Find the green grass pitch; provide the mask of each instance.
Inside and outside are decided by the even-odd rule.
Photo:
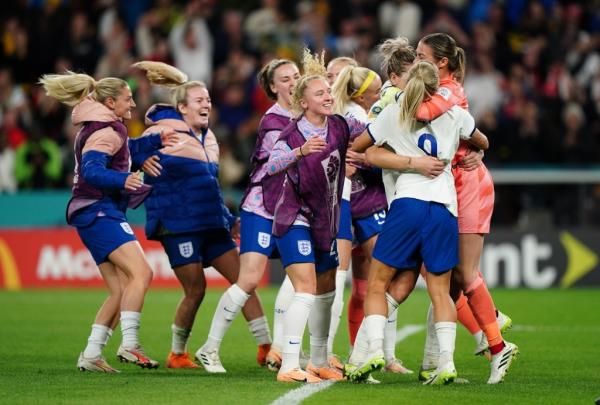
[[[44,290],[40,291],[0,292],[0,403],[151,403],[268,404],[300,385],[277,383],[274,374],[255,365],[255,344],[242,317],[234,322],[222,345],[221,358],[228,374],[211,376],[202,370],[170,370],[163,367],[171,339],[170,327],[174,309],[180,297],[179,291],[151,290],[147,297],[142,319],[141,340],[148,353],[162,362],[159,370],[143,370],[117,361],[115,355],[121,334],[116,332],[105,351],[109,363],[123,371],[117,375],[81,373],[75,367],[79,352],[83,350],[95,312],[106,295],[103,291]],[[305,400],[307,404],[337,403],[350,404],[410,403],[431,404],[450,403],[469,404],[572,403],[591,404],[600,394],[600,290],[497,290],[492,292],[499,308],[512,317],[516,326],[505,337],[519,345],[521,353],[503,384],[492,386],[485,385],[489,372],[489,364],[483,358],[473,356],[474,341],[463,328],[459,327],[455,360],[459,375],[470,380],[471,384],[436,387],[422,387],[413,376],[374,374],[383,383],[376,386],[358,385],[346,382],[337,383]],[[193,353],[206,338],[213,311],[222,290],[210,290],[197,316],[189,347]],[[428,296],[417,290],[399,310],[399,329],[408,324],[424,324]],[[396,347],[397,356],[416,372],[420,363],[425,331],[410,336]],[[347,353],[345,314],[336,339],[336,352],[343,356]],[[260,291],[267,315],[271,323],[275,288]]]

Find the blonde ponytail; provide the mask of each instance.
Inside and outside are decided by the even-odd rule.
[[[38,83],[44,87],[47,95],[56,99],[62,103],[70,106],[74,106],[78,104],[93,91],[97,83],[91,76],[84,74],[79,74],[69,71],[64,74],[46,74],[41,77]]]
[[[333,85],[332,90],[332,95],[335,101],[334,106],[334,113],[344,115],[346,108],[352,99],[361,96],[368,87],[377,76],[372,70],[364,67],[357,67],[349,65],[343,68],[340,72]]]
[[[68,71],[64,74],[53,74],[43,75],[38,82],[44,87],[46,94],[69,106],[74,106],[80,103],[83,99],[89,95],[95,100],[103,104],[107,98],[117,99],[122,89],[128,86],[126,82],[122,79],[109,77],[96,82],[91,76],[85,74]]]
[[[146,71],[146,76],[152,85],[156,85],[166,87],[172,89],[172,105],[177,109],[179,104],[187,105],[187,91],[191,88],[198,87],[207,88],[203,82],[199,81],[187,81],[188,77],[185,73],[170,65],[161,62],[149,61],[140,61],[131,66]]]
[[[425,98],[431,96],[436,92],[439,85],[439,75],[436,67],[428,61],[422,61],[415,64],[409,71],[407,84],[404,91],[404,96],[401,103],[399,116],[400,124],[409,130],[413,130],[416,120],[415,116],[418,108]]]
[[[153,61],[139,61],[131,66],[146,71],[146,76],[151,83],[150,84],[168,87],[176,87],[187,82],[188,76],[176,68],[165,63]]]

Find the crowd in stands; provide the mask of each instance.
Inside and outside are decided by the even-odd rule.
[[[491,147],[484,160],[490,168],[512,165],[560,165],[564,167],[583,167],[600,163],[600,3],[596,1],[518,0],[434,0],[422,1],[398,0],[319,0],[289,1],[267,0],[186,0],[24,0],[0,3],[0,193],[24,189],[68,188],[71,183],[74,162],[72,156],[73,140],[77,129],[70,124],[68,109],[46,95],[36,83],[41,74],[69,70],[91,74],[99,78],[109,76],[125,78],[132,88],[137,107],[129,126],[130,134],[140,134],[144,128],[144,113],[151,104],[164,100],[168,93],[151,88],[141,72],[129,67],[136,60],[154,60],[170,63],[187,73],[190,79],[208,83],[213,103],[211,126],[220,141],[222,186],[243,188],[248,180],[249,158],[253,148],[259,119],[271,103],[256,84],[256,71],[267,61],[276,57],[297,59],[304,44],[315,50],[325,49],[328,59],[342,55],[354,56],[361,64],[379,70],[376,45],[387,37],[406,36],[415,46],[421,36],[437,31],[449,32],[466,51],[468,64],[465,85],[471,110],[481,130],[490,138]],[[600,203],[600,189],[591,188],[587,196],[595,205]],[[526,197],[549,199],[548,190]]]

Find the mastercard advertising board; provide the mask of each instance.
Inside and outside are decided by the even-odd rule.
[[[82,243],[74,228],[65,227],[55,228],[11,229],[0,229],[0,289],[17,290],[24,288],[93,288],[104,287],[99,271],[89,252]],[[134,227],[134,231],[146,255],[148,261],[154,273],[152,287],[178,287],[179,284],[171,268],[167,257],[160,243],[146,240],[143,229]],[[209,287],[224,287],[230,284],[213,268],[206,268],[205,273]],[[263,286],[268,282],[268,271],[266,271],[262,281]]]

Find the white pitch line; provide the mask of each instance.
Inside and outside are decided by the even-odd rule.
[[[326,381],[316,384],[306,384],[300,387],[290,391],[275,400],[271,405],[297,405],[309,397],[318,392],[326,389],[333,385],[336,381]],[[425,329],[424,325],[409,324],[397,330],[396,343],[398,344],[410,336],[419,332]]]
[[[508,331],[525,332],[563,332],[567,333],[576,332],[590,332],[595,333],[600,332],[600,327],[596,326],[579,326],[557,325],[553,326],[549,325],[522,325],[516,324]]]
[[[285,394],[274,401],[271,405],[295,405],[300,404],[303,400],[320,391],[324,390],[328,388],[336,382],[334,381],[325,381],[320,383],[314,384],[306,384],[296,389],[290,391]]]
[[[419,332],[425,329],[425,325],[419,324],[409,324],[396,331],[397,332],[396,337],[396,344],[400,343],[401,342],[410,336]]]

